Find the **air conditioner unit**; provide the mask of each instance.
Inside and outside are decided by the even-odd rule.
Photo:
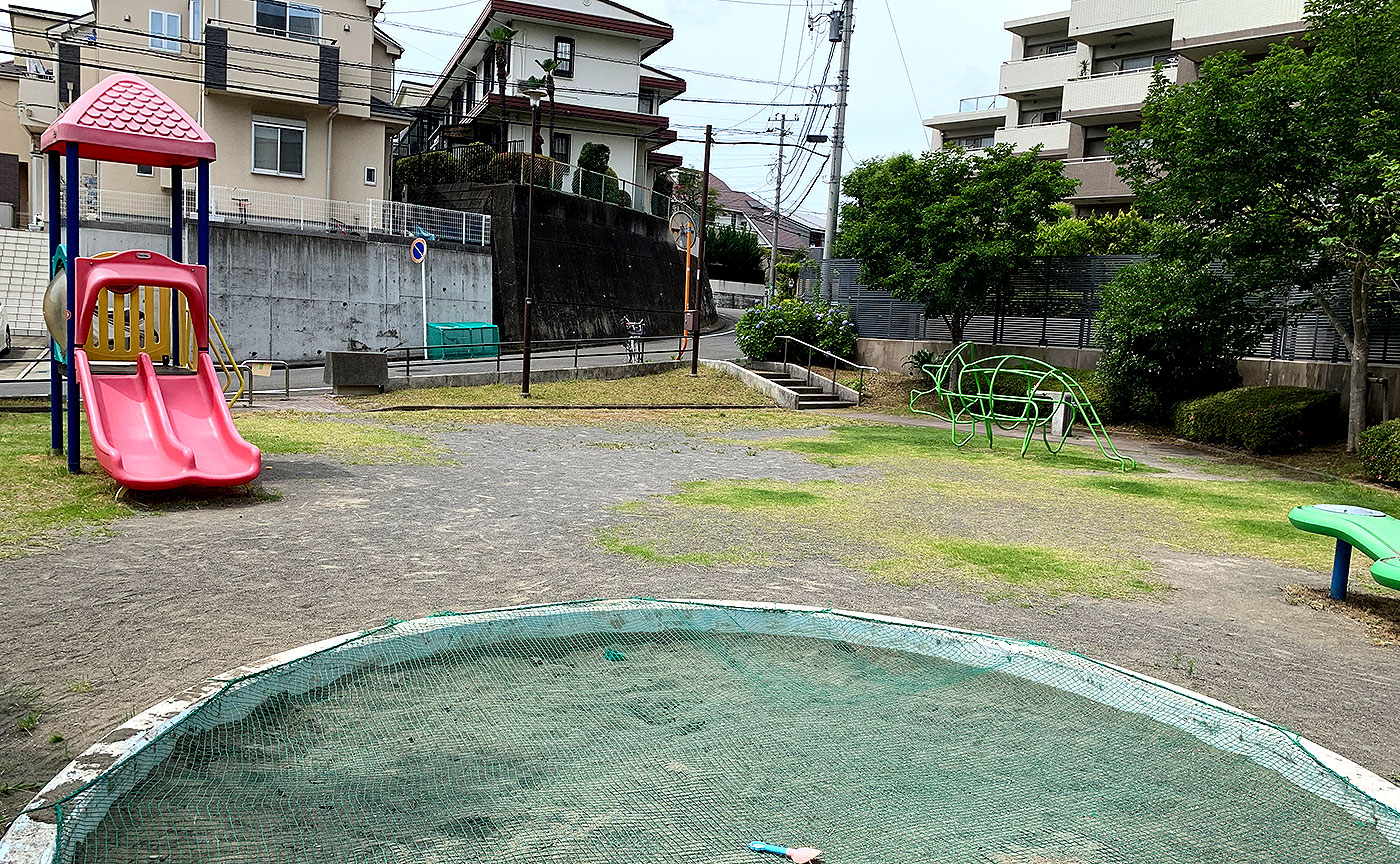
[[[159,178],[160,188],[163,190],[170,190],[172,185],[171,176],[171,169],[167,168],[158,168],[157,171]]]

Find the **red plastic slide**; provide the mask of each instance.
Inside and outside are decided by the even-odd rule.
[[[260,451],[241,437],[233,424],[207,352],[200,352],[197,374],[157,376],[147,353],[139,355],[136,375],[92,375],[85,350],[74,350],[79,384],[86,404],[92,442],[98,462],[121,486],[141,490],[162,489],[185,485],[234,486],[251,482],[261,471]]]

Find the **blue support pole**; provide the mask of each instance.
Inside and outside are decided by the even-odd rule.
[[[65,269],[67,306],[66,327],[67,391],[67,465],[69,473],[80,473],[79,407],[78,386],[76,377],[75,340],[76,316],[83,311],[76,309],[76,268],[74,264],[79,248],[79,202],[80,170],[78,150],[75,144],[69,143],[66,149],[66,248],[69,254]]]
[[[172,216],[171,221],[171,258],[178,262],[184,260],[183,239],[183,190],[182,167],[171,167],[171,176]],[[177,366],[181,363],[180,336],[180,299],[178,293],[171,292],[171,362]]]
[[[1344,600],[1346,596],[1352,549],[1351,544],[1338,538],[1336,545],[1329,596],[1335,600]]]
[[[47,157],[48,175],[48,229],[50,273],[52,279],[52,262],[61,242],[61,186],[60,181],[61,167],[58,153],[50,152]],[[50,370],[50,392],[51,448],[54,454],[62,452],[64,446],[63,431],[63,371],[58,359],[57,340],[50,334],[51,349]]]
[[[210,248],[210,214],[211,210],[210,189],[210,169],[208,160],[200,160],[197,170],[197,222],[198,238],[197,263],[207,268],[209,264]]]

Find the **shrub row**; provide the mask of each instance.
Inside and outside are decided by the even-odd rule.
[[[1362,463],[1363,470],[1368,477],[1386,483],[1400,483],[1400,420],[1390,420],[1368,429],[1361,433],[1358,442],[1358,455]]]
[[[1238,388],[1179,403],[1173,410],[1173,427],[1176,434],[1188,440],[1237,446],[1254,453],[1280,453],[1294,451],[1335,440],[1342,430],[1340,414],[1340,395],[1334,392],[1287,386],[1267,386]]]
[[[778,302],[752,307],[744,312],[736,326],[736,343],[746,356],[755,360],[780,360],[784,355],[784,342],[778,336],[791,336],[847,359],[854,357],[856,346],[856,330],[844,308],[820,306],[797,300],[783,300]],[[799,346],[788,344],[789,362],[802,362],[806,360]]]

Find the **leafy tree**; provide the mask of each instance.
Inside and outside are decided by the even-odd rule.
[[[606,176],[609,170],[610,149],[607,145],[594,142],[587,142],[581,147],[577,161],[577,169],[573,181],[573,191],[585,197],[603,200]]]
[[[1166,219],[1180,226],[1189,252],[1223,263],[1236,284],[1245,291],[1303,291],[1334,326],[1351,356],[1347,448],[1354,451],[1365,422],[1369,312],[1378,295],[1395,287],[1385,260],[1397,231],[1396,211],[1388,207],[1388,167],[1400,154],[1400,4],[1385,0],[1310,0],[1307,6],[1309,52],[1289,44],[1277,45],[1255,65],[1238,53],[1225,53],[1203,63],[1196,81],[1172,87],[1159,74],[1145,102],[1141,130],[1116,132],[1109,145],[1123,175],[1138,195],[1136,206],[1148,218]]]
[[[677,175],[674,187],[673,198],[692,209],[698,219],[701,212],[701,194],[703,187],[703,172],[697,169],[684,167],[677,170]],[[718,189],[710,188],[708,197],[709,205],[706,214],[706,228],[713,227],[718,218],[721,209]]]
[[[405,198],[407,190],[443,184],[462,182],[469,179],[467,164],[446,151],[436,151],[399,158],[394,165],[394,178],[400,201]]]
[[[666,173],[658,173],[653,183],[651,199],[651,214],[664,218],[669,218],[669,200],[673,194],[675,183]]]
[[[1061,219],[1057,221],[1042,223],[1037,230],[1036,255],[1058,257],[1094,255],[1125,255],[1146,253],[1152,240],[1152,224],[1131,209],[1120,214]]]
[[[544,83],[549,103],[549,139],[551,147],[551,158],[555,129],[556,110],[555,93],[555,74],[562,62],[553,57],[547,59],[535,61],[544,73]]]
[[[711,228],[706,233],[705,262],[715,278],[742,282],[761,283],[765,280],[764,260],[766,256],[757,239],[752,233],[725,226],[718,229]]]
[[[1095,370],[1108,414],[1119,419],[1134,417],[1163,423],[1176,402],[1235,387],[1239,384],[1238,360],[1262,338],[1265,321],[1258,308],[1228,277],[1198,264],[1158,257],[1125,268],[1103,289],[1102,306],[1097,318],[1097,338],[1103,350]]]
[[[916,157],[907,153],[861,163],[843,182],[843,193],[853,201],[842,208],[842,229],[835,245],[836,256],[860,258],[863,281],[901,298],[924,304],[927,316],[943,318],[956,342],[961,342],[967,320],[980,312],[991,292],[1002,287],[1035,253],[1037,226],[1054,214],[1054,205],[1074,190],[1078,181],[1062,176],[1063,163],[1039,159],[1038,148],[1018,156],[1009,145],[997,145],[977,155],[958,150],[939,150]]]

